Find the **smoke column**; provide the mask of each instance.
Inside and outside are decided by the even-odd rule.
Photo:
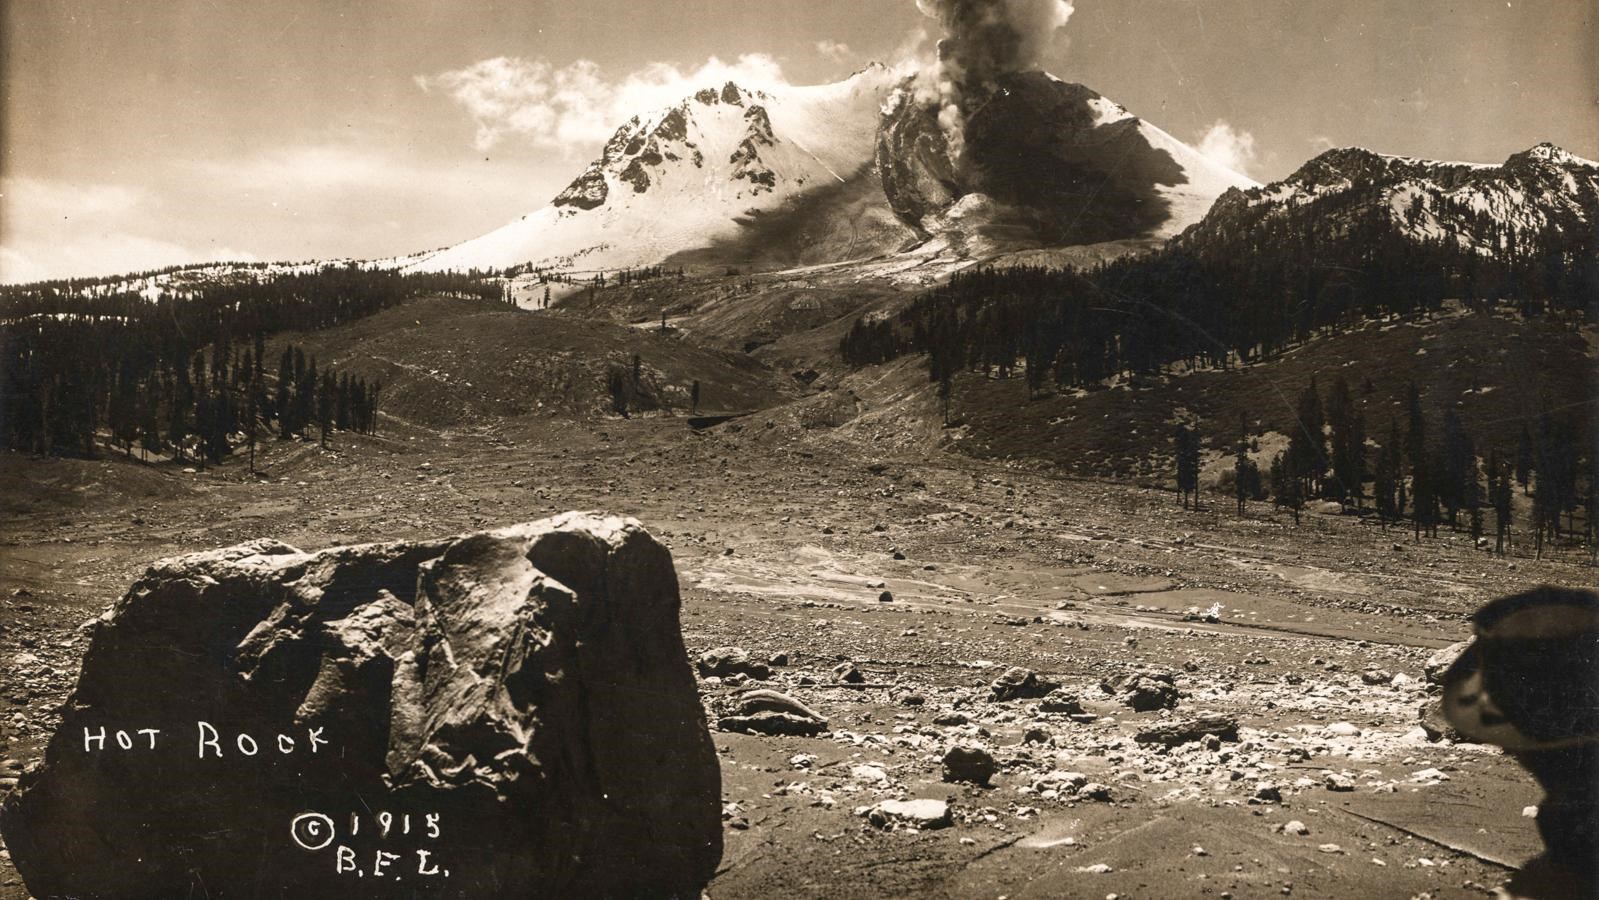
[[[983,97],[994,80],[1003,74],[1037,68],[1044,54],[1075,9],[1069,0],[915,0],[923,14],[938,21],[946,34],[938,43],[938,59],[918,80],[918,101],[938,105],[938,122],[947,140],[951,160],[959,162],[964,146],[964,126],[972,104]]]

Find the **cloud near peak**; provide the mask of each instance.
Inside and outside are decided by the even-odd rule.
[[[828,39],[824,39],[816,42],[815,47],[819,55],[835,62],[842,62],[852,56],[853,52],[848,44]]]
[[[1255,138],[1252,133],[1236,128],[1224,120],[1217,119],[1203,134],[1196,146],[1197,150],[1212,161],[1240,174],[1248,175],[1256,159]]]
[[[601,143],[625,120],[642,112],[667,106],[704,87],[718,87],[729,80],[751,89],[782,87],[788,83],[777,60],[766,54],[745,54],[730,64],[714,57],[690,71],[671,63],[653,63],[618,78],[609,78],[599,65],[583,58],[560,68],[545,60],[506,56],[483,60],[463,68],[414,78],[423,91],[447,95],[468,113],[476,126],[475,146],[484,151],[509,138],[518,138],[540,148],[570,152],[576,148]]]

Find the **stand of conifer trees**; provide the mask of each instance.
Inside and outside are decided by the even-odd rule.
[[[1546,316],[1575,327],[1599,314],[1599,235],[1590,228],[1554,229],[1536,237],[1477,215],[1472,232],[1495,251],[1487,255],[1447,238],[1416,241],[1385,215],[1355,216],[1339,241],[1319,238],[1315,222],[1241,234],[1194,230],[1152,254],[1127,257],[1086,270],[1023,267],[971,269],[924,293],[894,317],[864,316],[840,339],[840,353],[850,366],[881,364],[908,354],[923,354],[948,418],[954,377],[962,371],[1002,378],[1023,374],[1031,398],[1051,383],[1068,388],[1102,384],[1120,375],[1155,375],[1175,365],[1219,369],[1269,358],[1313,338],[1381,318],[1433,313],[1452,297],[1473,308],[1509,305],[1526,317]],[[1542,415],[1533,436],[1525,427],[1513,455],[1499,455],[1506,436],[1492,435],[1489,472],[1481,472],[1480,446],[1449,409],[1436,439],[1412,387],[1403,430],[1396,423],[1372,459],[1364,420],[1341,378],[1324,401],[1313,383],[1301,397],[1288,449],[1275,460],[1266,479],[1274,502],[1297,515],[1307,501],[1321,496],[1360,510],[1369,497],[1385,526],[1408,515],[1417,534],[1436,535],[1441,522],[1481,534],[1488,511],[1495,514],[1496,543],[1502,548],[1510,533],[1512,510],[1506,492],[1511,477],[1534,498],[1530,531],[1536,544],[1577,536],[1599,551],[1599,451],[1571,420]],[[1191,498],[1192,435],[1179,435],[1179,488]],[[1248,485],[1237,499],[1242,511],[1249,496]],[[1579,530],[1575,509],[1587,510]]]
[[[203,463],[220,461],[235,445],[256,443],[263,428],[275,427],[280,436],[305,435],[309,428],[371,432],[376,426],[378,386],[344,373],[318,369],[298,348],[286,348],[273,378],[266,371],[265,336],[281,330],[326,328],[380,311],[423,293],[494,298],[498,288],[472,277],[452,274],[406,275],[347,266],[306,273],[246,278],[230,283],[164,290],[153,299],[132,291],[110,292],[106,282],[53,282],[0,289],[0,447],[39,454],[93,456],[100,441],[145,455],[164,452]]]

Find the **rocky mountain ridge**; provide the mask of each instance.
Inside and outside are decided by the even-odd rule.
[[[1592,230],[1599,221],[1599,165],[1547,142],[1511,156],[1501,165],[1435,161],[1383,154],[1362,148],[1331,149],[1312,159],[1286,179],[1253,189],[1227,191],[1205,218],[1180,238],[1191,245],[1212,246],[1291,226],[1308,228],[1323,239],[1338,239],[1372,223],[1389,227],[1413,241],[1449,241],[1485,256],[1511,252],[1517,244],[1551,241]]]

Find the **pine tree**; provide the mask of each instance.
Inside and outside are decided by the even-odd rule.
[[[1525,497],[1529,492],[1529,486],[1533,472],[1535,451],[1527,426],[1524,421],[1520,427],[1516,449],[1515,466],[1515,478]]]
[[[1495,553],[1503,556],[1511,532],[1513,508],[1512,467],[1510,463],[1499,458],[1497,451],[1491,453],[1488,466],[1490,502],[1494,510],[1496,535],[1495,544]]]
[[[210,455],[213,425],[212,394],[207,390],[198,387],[196,395],[193,433],[196,439],[195,460],[203,471]]]
[[[261,414],[260,405],[263,389],[258,354],[256,358],[257,364],[252,371],[250,383],[247,387],[247,395],[244,413],[245,417],[245,434],[249,449],[249,473],[255,475],[255,454]]]
[[[1541,559],[1546,531],[1551,542],[1558,541],[1561,533],[1560,516],[1574,508],[1577,497],[1576,485],[1578,451],[1576,429],[1545,412],[1539,419],[1536,449],[1536,478],[1533,488],[1533,522],[1538,555]]]
[[[285,347],[280,360],[275,391],[274,412],[279,424],[279,439],[286,440],[291,436],[292,413],[290,407],[290,390],[295,381],[293,366],[294,355],[292,347]]]
[[[336,403],[335,394],[337,389],[333,374],[330,369],[323,375],[318,384],[316,403],[316,418],[319,429],[320,445],[325,448],[328,446],[328,435],[333,428]]]
[[[1296,405],[1296,422],[1291,435],[1288,451],[1292,469],[1302,480],[1301,496],[1310,496],[1315,492],[1325,471],[1327,458],[1325,431],[1325,420],[1315,377],[1302,393]]]
[[[1346,379],[1340,374],[1335,380],[1329,393],[1326,412],[1331,438],[1332,487],[1335,498],[1346,506],[1352,504],[1358,509],[1364,494],[1364,482],[1366,475],[1365,450],[1365,429],[1363,417],[1354,404]]]
[[[140,392],[140,405],[139,412],[141,459],[147,459],[149,453],[158,453],[163,447],[160,431],[158,408],[153,384],[147,383],[145,389]]]
[[[341,431],[349,430],[351,426],[351,381],[348,373],[341,373],[338,384],[333,418],[335,427]]]
[[[607,388],[613,411],[623,418],[629,418],[627,379],[623,371],[614,367],[608,372],[607,383]]]
[[[1246,417],[1241,413],[1239,425],[1239,437],[1235,444],[1234,463],[1234,488],[1237,513],[1242,518],[1246,513],[1247,502],[1251,495],[1251,480],[1258,482],[1259,476],[1258,469],[1250,459],[1248,453],[1249,445],[1247,423]]]
[[[1408,430],[1406,448],[1411,470],[1411,492],[1415,537],[1419,540],[1423,532],[1435,536],[1438,514],[1438,498],[1435,477],[1436,467],[1432,465],[1431,451],[1427,444],[1425,415],[1421,405],[1419,390],[1412,382],[1407,391]]]
[[[1184,508],[1188,508],[1191,494],[1197,510],[1198,504],[1197,499],[1199,475],[1200,442],[1197,433],[1181,423],[1176,426],[1174,438],[1177,488]]]
[[[172,448],[175,459],[183,461],[187,438],[190,432],[190,415],[194,401],[192,384],[186,366],[180,365],[176,367],[173,397],[168,413],[166,444]]]
[[[1396,424],[1391,424],[1388,439],[1380,449],[1375,474],[1375,500],[1381,525],[1385,528],[1392,522],[1397,522],[1403,513],[1403,469],[1400,437]]]
[[[370,386],[366,404],[368,424],[368,434],[377,434],[378,412],[378,400],[380,388],[380,383],[375,383]]]
[[[1280,452],[1274,457],[1269,470],[1269,478],[1274,503],[1278,508],[1285,507],[1291,510],[1296,525],[1300,524],[1300,514],[1304,504],[1304,478],[1295,468],[1295,456],[1286,452]]]
[[[1477,482],[1474,444],[1466,432],[1457,410],[1449,409],[1444,414],[1444,452],[1438,485],[1440,498],[1448,515],[1451,527],[1456,527],[1459,509],[1471,507],[1471,497]]]
[[[299,365],[300,353],[297,347],[296,354],[297,382],[295,392],[295,434],[304,436],[308,428],[317,421],[317,403],[320,381],[315,358],[311,357],[303,368]]]

